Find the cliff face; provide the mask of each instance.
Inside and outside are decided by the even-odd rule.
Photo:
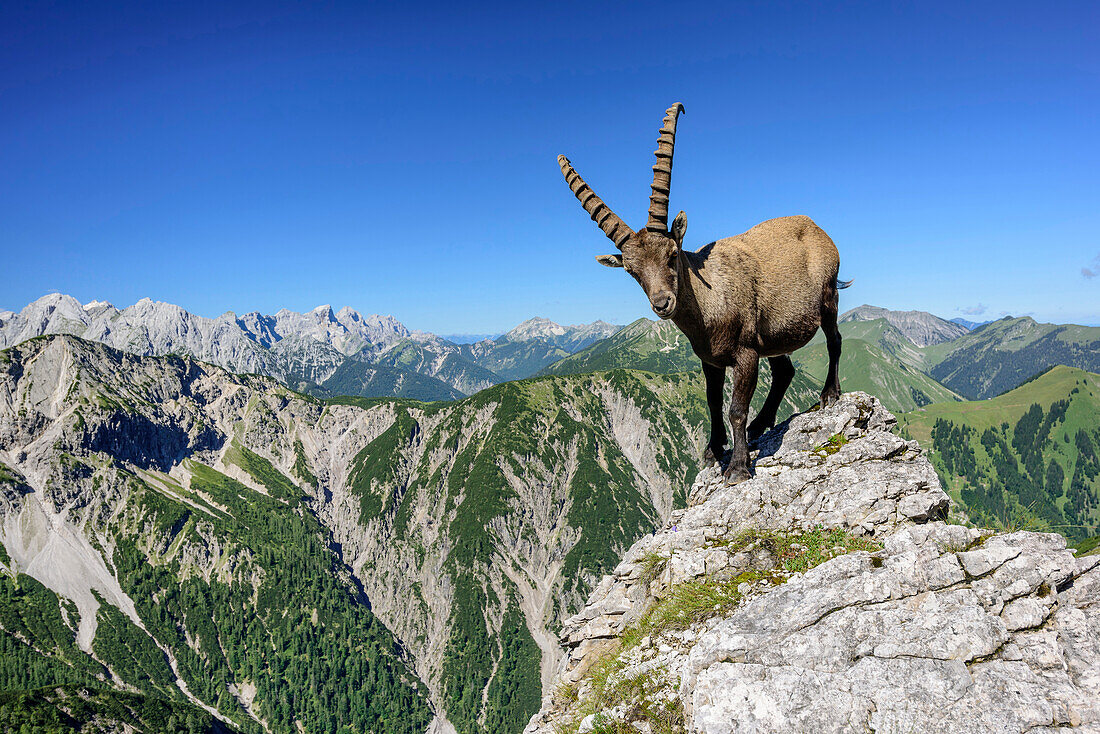
[[[739,732],[875,732],[1100,730],[1100,556],[1076,557],[1060,536],[1025,532],[1001,534],[945,522],[949,502],[920,447],[889,432],[894,420],[872,396],[851,392],[830,408],[797,416],[762,439],[753,480],[728,488],[715,468],[701,472],[691,489],[688,509],[674,512],[664,528],[632,545],[612,574],[603,577],[581,612],[565,622],[561,641],[568,652],[527,732],[644,731]]]

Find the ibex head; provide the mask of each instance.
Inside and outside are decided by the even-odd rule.
[[[672,163],[678,115],[683,112],[683,106],[678,102],[667,110],[660,133],[656,155],[648,220],[645,228],[634,232],[604,203],[576,172],[566,157],[559,156],[558,161],[568,185],[591,217],[622,253],[596,257],[600,263],[609,267],[624,267],[639,283],[647,295],[656,314],[665,319],[670,318],[676,310],[682,264],[680,255],[687,222],[685,213],[681,210],[668,229],[667,221]]]

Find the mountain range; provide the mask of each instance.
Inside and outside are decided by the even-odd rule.
[[[100,300],[84,304],[65,294],[48,294],[18,312],[0,312],[0,349],[48,334],[72,334],[141,355],[185,354],[236,372],[270,375],[296,390],[323,397],[346,393],[370,397],[407,397],[426,400],[455,399],[504,381],[529,376],[548,364],[618,330],[617,326],[598,321],[587,325],[562,326],[543,318],[531,318],[502,336],[461,345],[426,332],[411,331],[391,315],[363,315],[347,306],[335,312],[326,304],[304,314],[283,309],[272,316],[251,312],[239,317],[231,311],[213,319],[194,315],[176,305],[144,299],[122,310]]]
[[[295,390],[323,398],[347,395],[453,401],[500,383],[541,374],[576,374],[609,368],[632,368],[664,373],[698,370],[698,361],[684,336],[671,322],[641,319],[623,328],[600,321],[564,327],[544,318],[531,318],[501,336],[461,344],[427,332],[411,331],[390,315],[362,315],[352,309],[322,306],[303,314],[283,309],[271,317],[254,312],[238,317],[230,311],[215,319],[196,316],[177,306],[144,299],[123,310],[98,300],[85,305],[68,296],[50,293],[17,312],[0,312],[0,349],[44,334],[73,334],[142,355],[186,354],[237,372],[271,375]],[[841,375],[844,386],[877,394],[890,411],[907,411],[929,403],[993,397],[1057,363],[1093,371],[1100,369],[1100,327],[1041,324],[1027,317],[988,322],[968,331],[965,326],[921,311],[893,311],[863,304],[842,314],[839,321],[845,344]],[[821,334],[793,357],[810,380],[822,381],[828,360]]]
[[[950,341],[967,333],[968,329],[960,324],[945,320],[926,312],[918,311],[894,311],[865,304],[847,311],[838,318],[839,324],[857,321],[874,321],[881,318],[895,328],[917,347],[924,347]]]
[[[928,347],[924,355],[931,376],[968,398],[977,399],[989,398],[1003,393],[1053,366],[1063,365],[1100,373],[1100,327],[1040,323],[1029,317],[1004,318],[981,326],[953,341]]]

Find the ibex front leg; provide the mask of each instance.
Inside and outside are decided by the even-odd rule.
[[[708,466],[722,459],[728,439],[723,411],[725,372],[725,367],[717,367],[703,362],[702,367],[706,385],[706,396],[711,422],[711,430],[710,439],[703,455],[703,464]]]
[[[746,432],[748,411],[757,384],[759,354],[754,350],[742,349],[735,354],[734,363],[732,367],[734,386],[729,416],[731,425],[732,455],[725,472],[726,479],[733,484],[751,478],[748,466],[748,444]]]

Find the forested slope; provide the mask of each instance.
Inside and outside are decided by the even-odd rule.
[[[949,490],[974,521],[998,526],[1039,527],[1051,529],[1078,541],[1097,534],[1100,512],[1100,376],[1061,365],[1000,396],[987,400],[933,405],[899,416],[900,423],[907,434],[933,449],[932,462]]]

